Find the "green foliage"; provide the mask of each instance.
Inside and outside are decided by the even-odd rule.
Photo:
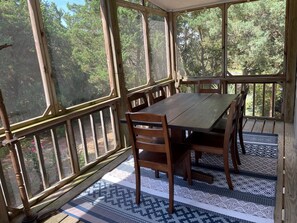
[[[167,77],[167,63],[166,42],[165,23],[165,19],[163,16],[151,15],[148,17],[149,29],[150,53],[150,59],[151,65],[150,63],[151,74],[155,81],[157,81],[163,79]]]
[[[234,75],[249,75],[272,74],[282,73],[284,68],[285,17],[286,0],[264,0],[252,2],[231,5],[228,9],[227,34],[227,52],[228,70]],[[211,8],[183,14],[177,18],[178,69],[183,75],[195,77],[200,76],[215,76],[222,73],[222,35],[222,11],[218,8]]]
[[[236,70],[240,70],[239,74],[246,75],[275,74],[283,72],[284,62],[285,20],[285,0],[262,0],[264,1],[259,1],[242,4],[236,4],[231,6],[228,11],[228,67],[231,71]]]
[[[58,98],[63,106],[67,107],[92,100],[110,94],[109,76],[107,69],[107,62],[104,43],[104,36],[102,28],[100,13],[100,1],[86,1],[84,5],[72,4],[67,5],[68,9],[67,13],[57,8],[56,4],[52,3],[50,4],[45,1],[42,7],[42,11],[49,45],[50,53],[52,57],[52,66]]]
[[[45,98],[43,95],[44,90],[43,89],[33,37],[32,30],[27,7],[27,1],[23,0],[15,1],[0,1],[0,45],[4,45],[7,44],[12,46],[4,48],[0,50],[0,88],[3,94],[4,100],[12,122],[16,122],[35,117],[41,115],[46,107],[45,104]]]
[[[125,74],[126,84],[128,89],[142,85],[147,83],[145,65],[144,42],[143,35],[142,18],[141,14],[135,10],[125,8],[121,7],[118,7],[118,17],[120,33],[121,48],[122,52],[123,64]]]
[[[178,70],[183,71],[184,75],[192,77],[203,76],[213,76],[222,73],[222,24],[222,11],[218,8],[212,8],[183,14],[177,18],[177,39],[178,53],[179,57],[177,58],[178,62]]]
[[[9,149],[6,145],[5,147],[0,147],[0,160],[6,157],[9,153]]]

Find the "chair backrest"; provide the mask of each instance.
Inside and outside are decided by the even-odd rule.
[[[224,144],[224,149],[228,149],[231,142],[231,141],[235,139],[235,134],[237,134],[237,127],[239,112],[240,107],[240,103],[242,99],[242,95],[241,95],[238,97],[231,103],[227,120],[226,129],[225,127]]]
[[[144,108],[148,107],[148,102],[146,94],[143,92],[138,92],[131,95],[127,98],[128,102],[128,110],[131,112],[137,112]]]
[[[145,167],[152,168],[162,171],[167,171],[169,167],[172,171],[172,156],[170,148],[170,141],[166,115],[161,115],[145,113],[134,113],[126,112],[126,118],[128,126],[133,153],[136,165]],[[152,159],[141,160],[139,155],[140,151],[150,152],[153,156],[148,156]],[[160,157],[166,155],[167,164],[159,163]],[[157,157],[157,160],[154,160],[153,157]],[[152,128],[151,126],[155,126]]]
[[[221,94],[221,90],[222,84],[220,79],[205,79],[203,80],[199,80],[198,85],[197,93],[214,93]]]
[[[149,92],[150,103],[153,104],[158,102],[166,98],[166,94],[163,87],[161,86],[154,86]]]

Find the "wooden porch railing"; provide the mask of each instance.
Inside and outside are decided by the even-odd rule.
[[[115,151],[120,148],[118,121],[116,107],[116,102],[120,99],[113,99],[108,102],[75,112],[21,129],[17,130],[13,132],[19,140],[14,146],[16,151],[27,197],[31,206],[43,198],[47,196],[70,181],[74,178],[93,166]],[[22,210],[22,204],[16,181],[16,177],[12,167],[8,147],[5,146],[0,148],[0,185],[5,204],[12,217]],[[1,137],[1,141],[5,138]]]

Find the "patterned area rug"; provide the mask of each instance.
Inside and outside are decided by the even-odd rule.
[[[273,222],[276,190],[276,176],[278,145],[277,135],[271,135],[255,134],[245,133],[244,138],[246,149],[246,155],[240,154],[241,162],[240,169],[240,173],[231,175],[234,188],[233,192],[229,190],[225,179],[225,175],[222,166],[222,156],[204,155],[199,167],[192,167],[214,175],[214,184],[209,184],[198,181],[193,181],[193,186],[188,186],[187,182],[179,177],[175,177],[174,197],[175,203],[175,212],[171,215],[167,213],[168,203],[168,186],[166,174],[160,174],[160,179],[155,179],[153,170],[147,169],[142,169],[141,188],[141,202],[139,206],[135,204],[135,182],[133,156],[124,162],[74,199],[63,206],[60,210],[67,214],[77,218],[84,222],[160,222],[217,222],[221,223],[228,222],[255,222],[260,223]]]

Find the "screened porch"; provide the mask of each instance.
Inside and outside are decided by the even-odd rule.
[[[131,150],[127,125],[121,122],[128,110],[127,97],[137,92],[147,92],[155,86],[162,86],[168,97],[180,93],[196,93],[199,80],[208,78],[222,80],[223,94],[238,94],[244,84],[250,88],[246,101],[243,128],[244,132],[272,134],[278,134],[278,157],[276,198],[274,222],[297,222],[296,141],[296,106],[297,28],[297,2],[293,0],[210,0],[171,1],[167,0],[102,0],[98,1],[70,0],[66,1],[50,0],[10,0],[0,2],[0,42],[1,74],[0,87],[4,105],[7,111],[10,131],[17,140],[11,145],[5,143],[7,130],[2,119],[0,132],[3,145],[0,149],[0,222],[22,222],[25,216],[33,213],[49,222],[80,222],[67,214],[55,212],[64,204],[75,197],[130,156]]]

